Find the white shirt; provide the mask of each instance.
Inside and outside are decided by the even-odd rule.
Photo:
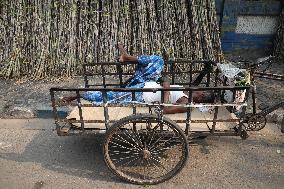
[[[146,103],[159,102],[161,102],[161,91],[157,91],[156,93],[150,92],[143,92],[143,98]],[[189,98],[188,97],[187,95],[182,92],[184,91],[170,91],[169,101],[173,104],[177,102],[180,98],[185,97]],[[163,88],[163,87],[155,82],[145,82],[145,84],[144,88]],[[171,88],[175,88],[182,87],[184,86],[176,85],[170,85]]]

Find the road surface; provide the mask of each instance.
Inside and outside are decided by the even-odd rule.
[[[190,158],[184,169],[174,178],[164,183],[154,186],[138,186],[126,183],[120,180],[108,170],[103,160],[102,151],[102,144],[103,136],[83,136],[61,137],[57,136],[54,130],[54,124],[52,119],[14,119],[10,120],[0,119],[0,188],[7,189],[32,189],[58,188],[62,189],[79,188],[157,188],[244,188],[263,188],[282,189],[284,185],[284,135],[276,125],[271,124],[262,131],[252,133],[247,140],[243,140],[238,137],[209,137],[206,139],[190,145]]]

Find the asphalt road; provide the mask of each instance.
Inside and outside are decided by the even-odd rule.
[[[0,119],[0,188],[7,189],[14,189],[69,188],[173,188],[265,188],[282,189],[284,185],[284,136],[276,125],[271,124],[262,131],[252,133],[247,140],[242,140],[238,137],[210,137],[194,144],[190,145],[190,159],[182,172],[172,179],[164,183],[154,186],[138,186],[126,183],[120,180],[108,170],[104,163],[102,153],[102,142],[103,136],[89,136],[59,137],[54,130],[54,125],[53,120],[46,119],[16,120],[8,120]]]

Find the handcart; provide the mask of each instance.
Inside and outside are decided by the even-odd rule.
[[[161,183],[177,175],[185,165],[189,157],[189,141],[197,137],[216,136],[239,136],[243,139],[247,139],[249,127],[246,125],[248,117],[246,113],[246,109],[252,89],[251,83],[244,86],[231,85],[228,78],[216,63],[211,61],[195,61],[182,60],[178,61],[166,61],[162,75],[167,76],[171,83],[181,85],[185,87],[165,89],[134,89],[124,88],[124,84],[135,71],[136,63],[125,63],[111,62],[88,64],[83,65],[85,88],[51,88],[50,91],[57,133],[60,136],[96,134],[104,134],[103,150],[105,163],[112,172],[123,180],[131,183],[144,185]],[[164,102],[164,91],[187,91],[189,98],[188,103],[183,105],[169,104]],[[109,102],[106,95],[108,91],[121,91],[131,93],[133,101],[128,103],[115,103]],[[160,92],[162,102],[144,103],[134,101],[136,92]],[[210,91],[215,94],[214,103],[195,103],[192,97],[193,91]],[[103,98],[103,104],[90,103],[82,99],[82,93],[87,91],[101,91]],[[162,114],[165,106],[183,106],[187,108],[187,112],[182,114]],[[67,93],[77,94],[77,101],[69,104],[60,102],[60,96]],[[60,108],[74,106],[70,114],[66,117],[60,115]]]

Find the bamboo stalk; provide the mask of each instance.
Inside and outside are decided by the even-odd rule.
[[[83,0],[23,0],[15,1],[1,0],[0,5],[0,48],[0,76],[13,78],[28,77],[35,79],[40,79],[48,77],[69,76],[81,73],[81,64],[88,62],[105,61],[114,61],[118,53],[115,45],[119,42],[123,42],[130,53],[135,55],[146,54],[161,54],[164,50],[170,59],[203,59],[220,60],[221,52],[219,34],[214,1],[208,0],[183,0],[179,1],[171,0],[101,0],[97,1]],[[110,71],[114,71],[115,67],[109,67]]]

